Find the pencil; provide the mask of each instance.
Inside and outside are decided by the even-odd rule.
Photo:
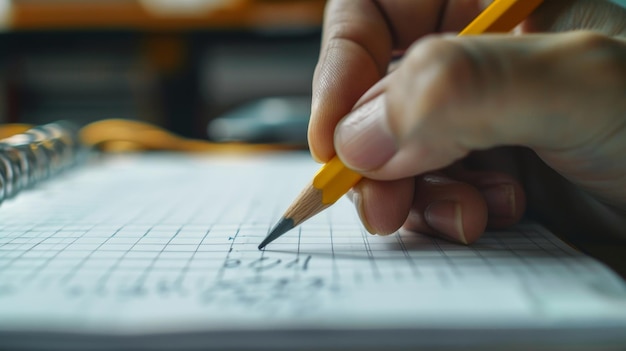
[[[305,188],[285,212],[282,217],[258,247],[259,250],[298,225],[322,211],[334,203],[358,183],[362,176],[346,167],[339,158],[336,156],[320,168],[309,185]],[[470,35],[476,35],[488,32],[507,32],[511,30],[528,16],[541,4],[543,0],[495,0],[468,25],[458,34],[459,36]]]

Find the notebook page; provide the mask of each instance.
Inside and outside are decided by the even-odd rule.
[[[364,230],[351,203],[345,199],[259,251],[257,246],[319,166],[304,153],[225,157],[197,157],[167,154],[115,156],[72,170],[0,205],[0,331],[38,331],[117,335],[137,335],[160,332],[286,330],[382,330],[430,328],[488,330],[498,329],[559,328],[610,330],[626,328],[626,289],[624,283],[604,266],[574,250],[535,223],[523,223],[509,230],[487,233],[475,245],[463,246],[420,234],[403,232],[384,237],[370,235]]]

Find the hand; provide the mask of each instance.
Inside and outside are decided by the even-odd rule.
[[[335,0],[327,5],[321,54],[313,81],[313,99],[308,141],[314,158],[326,163],[336,152],[346,165],[366,176],[354,189],[353,198],[365,227],[372,233],[388,234],[400,228],[442,236],[465,243],[474,242],[486,228],[501,228],[519,221],[528,206],[528,212],[561,233],[626,236],[626,10],[600,0],[547,0],[516,30],[527,35],[492,35],[457,37],[438,33],[458,32],[486,6],[485,1],[373,1]],[[393,71],[389,70],[391,59],[400,52],[404,56]]]

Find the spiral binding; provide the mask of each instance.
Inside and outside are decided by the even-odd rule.
[[[80,143],[78,127],[66,121],[60,121],[31,128],[25,132],[0,140],[0,204],[3,200],[12,198],[18,193],[76,164],[84,153],[85,149]]]

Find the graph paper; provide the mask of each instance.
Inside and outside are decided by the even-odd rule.
[[[388,236],[372,236],[364,230],[351,203],[346,198],[269,245],[264,252],[256,247],[318,168],[305,153],[245,156],[197,157],[167,154],[118,156],[90,162],[0,205],[0,346],[85,348],[90,339],[121,346],[130,341],[147,347],[166,348],[159,335],[179,342],[176,347],[202,345],[211,348],[255,346],[262,339],[266,348],[294,347],[305,341],[316,347],[348,346],[379,345],[415,346],[448,343],[459,347],[506,340],[556,342],[564,339],[619,345],[626,342],[626,288],[623,282],[603,265],[576,251],[537,224],[526,222],[507,230],[488,232],[473,246],[460,245],[418,233],[398,232]],[[436,337],[441,332],[456,333],[454,338]]]

